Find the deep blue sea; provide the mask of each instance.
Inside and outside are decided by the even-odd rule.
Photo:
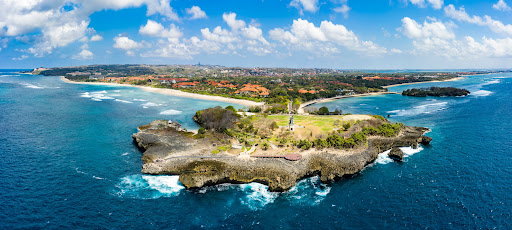
[[[337,108],[346,113],[367,113],[391,116],[392,121],[431,128],[432,144],[416,150],[404,148],[408,155],[403,163],[392,162],[382,154],[376,162],[354,177],[329,184],[321,184],[317,178],[303,179],[291,191],[282,194],[266,192],[266,186],[255,183],[244,185],[221,185],[191,192],[183,189],[175,176],[150,176],[141,174],[141,154],[132,141],[131,135],[136,131],[136,127],[156,119],[177,120],[189,129],[198,129],[190,118],[196,110],[226,104],[150,93],[136,88],[69,84],[62,82],[59,78],[16,74],[14,70],[0,70],[0,229],[235,229],[471,229],[512,229],[512,104],[512,74],[500,74],[471,76],[459,81],[394,87],[389,90],[398,92],[406,88],[435,86],[452,86],[466,88],[472,92],[471,96],[456,98],[415,98],[398,95],[387,95],[345,99],[322,104],[332,109]]]

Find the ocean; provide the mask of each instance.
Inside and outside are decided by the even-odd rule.
[[[408,125],[429,127],[432,131],[426,135],[433,137],[431,145],[417,149],[403,148],[407,156],[402,164],[394,162],[383,154],[372,164],[356,175],[330,184],[322,184],[317,176],[299,181],[296,187],[285,193],[269,193],[266,186],[256,183],[241,185],[224,184],[195,191],[186,191],[175,176],[151,176],[141,174],[141,153],[133,143],[131,136],[138,126],[156,119],[176,120],[190,130],[199,128],[190,117],[198,110],[218,105],[225,106],[229,104],[150,93],[137,88],[125,87],[67,84],[56,77],[19,74],[14,70],[0,70],[0,229],[277,229],[414,229],[419,228],[442,229],[512,229],[512,124],[509,117],[512,113],[512,74],[498,74],[471,76],[459,81],[392,87],[391,91],[399,92],[407,88],[435,86],[450,86],[466,88],[472,92],[469,96],[453,98],[416,98],[397,95],[384,95],[344,99],[321,104],[332,109],[338,108],[347,113],[390,115],[390,120]]]

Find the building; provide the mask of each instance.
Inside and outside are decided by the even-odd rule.
[[[290,116],[289,127],[289,131],[294,131],[294,122],[293,115]]]

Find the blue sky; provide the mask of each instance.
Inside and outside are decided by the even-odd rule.
[[[250,67],[311,67],[345,69],[404,69],[512,68],[512,10],[506,0],[481,1],[403,0],[364,1],[348,0],[221,0],[214,1],[184,0],[0,0],[0,68],[24,68],[66,66],[93,64],[193,64],[198,63]]]

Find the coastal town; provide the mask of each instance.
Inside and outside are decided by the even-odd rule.
[[[401,73],[397,72],[389,73],[383,72],[379,73],[371,72],[323,69],[259,68],[224,67],[213,65],[100,65],[54,68],[42,68],[34,69],[31,73],[49,76],[61,76],[72,82],[118,84],[174,90],[197,95],[214,96],[261,103],[252,105],[266,104],[264,108],[251,108],[258,112],[262,109],[270,114],[298,113],[303,104],[311,105],[315,101],[319,100],[361,95],[387,93],[386,87],[391,85],[456,79],[461,76],[471,74],[479,74],[475,72],[417,72]],[[291,102],[292,106],[288,106]]]

